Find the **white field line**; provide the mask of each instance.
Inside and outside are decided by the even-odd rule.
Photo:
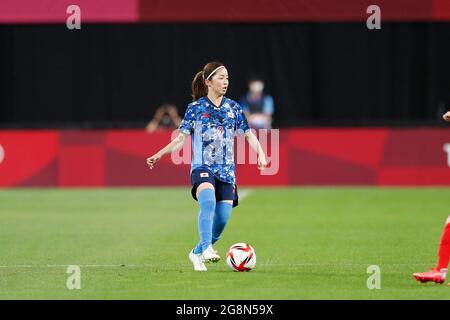
[[[290,264],[268,263],[263,263],[258,266],[261,267],[300,267],[307,266],[316,267],[325,266],[346,267],[367,266],[374,265],[373,261],[372,263],[296,263]],[[119,264],[115,265],[109,264],[102,265],[102,264],[88,264],[84,265],[76,265],[82,268],[149,268],[163,268],[168,266],[154,265],[149,264],[129,265]],[[75,265],[73,264],[56,264],[54,265],[0,265],[0,268],[6,269],[23,268],[66,268],[70,265]],[[430,265],[430,263],[378,263],[379,266],[425,266]],[[169,267],[177,267],[190,266],[189,264],[174,264]]]
[[[76,265],[76,264],[71,263],[73,264],[60,264],[50,265],[52,264],[44,265],[0,265],[0,268],[66,268],[70,265]],[[87,268],[110,268],[131,267],[145,267],[145,265],[110,265],[104,264],[106,265],[97,264],[99,265],[93,264],[89,264],[87,265],[78,265],[81,269],[82,267]]]
[[[241,200],[241,201],[245,199],[246,198],[251,195],[252,191],[251,189],[244,189],[238,192],[239,196],[239,200]]]

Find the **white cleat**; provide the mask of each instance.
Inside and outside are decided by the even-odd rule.
[[[189,258],[192,263],[193,263],[194,269],[196,271],[207,271],[207,269],[204,263],[202,258],[202,254],[195,254],[192,249],[192,251],[189,254]]]
[[[213,249],[212,245],[209,245],[207,249],[206,250],[202,252],[202,257],[204,262],[217,262],[220,260],[220,256],[216,253],[218,252]]]

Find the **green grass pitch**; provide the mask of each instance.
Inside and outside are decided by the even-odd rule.
[[[191,199],[189,188],[177,188],[91,189],[6,189],[0,191],[0,299],[450,299],[450,285],[418,284],[412,278],[412,272],[422,271],[434,266],[440,237],[446,217],[450,214],[450,190],[442,188],[255,188],[246,190],[247,195],[233,212],[230,222],[216,248],[223,257],[231,243],[248,242],[254,247],[257,255],[257,267],[249,273],[238,273],[230,270],[223,259],[218,264],[208,265],[208,273],[193,272],[187,254],[197,241],[197,204]],[[67,290],[67,265],[78,265],[81,269],[81,290]],[[381,272],[381,289],[368,290],[367,284],[369,265],[379,265]]]

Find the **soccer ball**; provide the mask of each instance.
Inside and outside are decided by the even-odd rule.
[[[252,270],[256,264],[256,254],[253,248],[249,244],[245,243],[236,243],[231,246],[226,256],[226,261],[228,266],[235,271],[239,272],[248,271]]]

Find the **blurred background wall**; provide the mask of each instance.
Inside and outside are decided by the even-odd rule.
[[[411,184],[450,185],[446,146],[450,139],[441,117],[450,104],[450,2],[442,0],[390,1],[325,0],[243,1],[232,0],[212,5],[206,0],[91,1],[3,0],[0,4],[0,173],[0,186],[36,185],[57,186],[76,186],[189,184],[188,178],[163,181],[148,175],[144,159],[170,139],[170,132],[146,134],[143,129],[153,116],[158,106],[166,103],[175,104],[181,117],[190,101],[190,83],[195,73],[209,60],[222,60],[229,70],[231,84],[227,96],[236,100],[246,93],[248,77],[259,74],[265,81],[265,88],[274,98],[273,128],[281,128],[280,147],[283,164],[279,176],[262,178],[248,168],[240,172],[243,184]],[[66,27],[67,7],[74,4],[81,8],[81,30],[70,30]],[[381,10],[381,30],[369,30],[366,25],[368,5],[377,4]],[[41,154],[45,144],[50,150],[38,169],[33,162]],[[167,170],[181,170],[187,176],[187,170],[175,166],[169,161]],[[133,152],[124,151],[125,145],[133,145]],[[124,172],[116,179],[111,171]],[[119,149],[114,139],[123,141]]]

